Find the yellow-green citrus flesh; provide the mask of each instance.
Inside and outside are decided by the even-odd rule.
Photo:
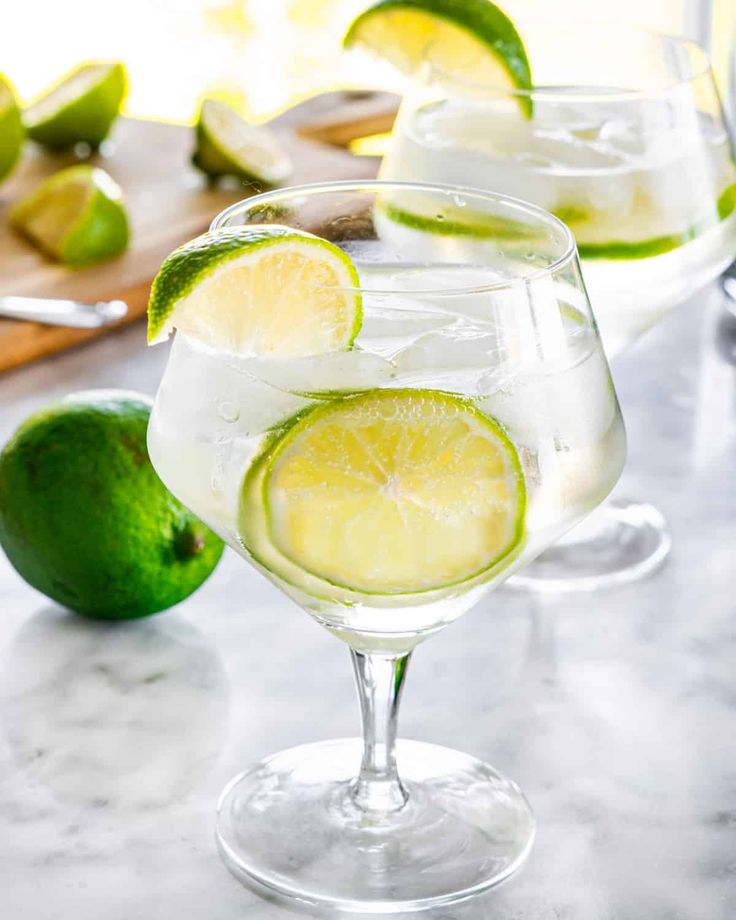
[[[425,594],[456,586],[501,569],[514,557],[523,540],[526,489],[517,452],[499,424],[481,412],[465,397],[429,390],[387,389],[368,391],[333,400],[307,411],[271,443],[244,481],[240,518],[242,543],[264,567],[312,595],[345,600],[345,591],[365,596]]]

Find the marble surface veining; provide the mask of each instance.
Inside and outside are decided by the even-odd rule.
[[[533,855],[519,876],[478,900],[425,914],[435,920],[731,920],[736,915],[736,329],[724,320],[714,291],[677,311],[618,362],[614,370],[629,429],[631,459],[617,494],[649,498],[668,515],[676,543],[669,563],[653,578],[636,586],[540,599],[504,588],[417,651],[409,676],[401,720],[401,735],[458,747],[488,760],[521,783],[537,812],[540,828]],[[95,624],[73,617],[31,590],[0,557],[0,920],[286,920],[294,915],[280,905],[262,901],[231,878],[215,854],[212,813],[220,789],[233,774],[261,756],[298,743],[356,733],[357,717],[347,651],[229,551],[210,582],[177,609],[146,621],[119,625]],[[32,410],[70,390],[114,386],[154,392],[165,358],[165,348],[145,350],[143,328],[137,326],[112,338],[0,378],[0,442]]]

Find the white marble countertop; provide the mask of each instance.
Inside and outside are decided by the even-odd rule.
[[[631,460],[618,493],[651,499],[668,515],[676,545],[666,568],[641,585],[541,600],[504,588],[417,651],[410,675],[401,718],[401,735],[453,746],[487,759],[522,784],[540,818],[538,840],[528,865],[505,886],[473,902],[431,913],[434,920],[734,920],[736,911],[736,330],[725,328],[715,295],[683,307],[641,341],[614,369],[629,429]],[[213,843],[213,810],[219,790],[233,774],[255,759],[296,743],[356,733],[358,718],[347,651],[229,551],[210,582],[179,608],[145,621],[108,627],[70,616],[27,587],[0,557],[0,920],[285,920],[293,914],[259,899],[238,884],[220,863]],[[155,391],[166,349],[145,350],[143,328],[138,325],[116,336],[0,378],[0,443],[30,410],[75,389],[115,386]]]

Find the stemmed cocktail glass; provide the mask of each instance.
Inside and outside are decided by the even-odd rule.
[[[537,207],[504,196],[449,186],[392,182],[336,183],[274,191],[233,206],[214,221],[215,232],[274,224],[315,234],[348,254],[358,272],[348,295],[362,298],[362,316],[351,346],[325,354],[282,356],[234,353],[177,333],[151,417],[148,442],[152,461],[166,485],[239,553],[351,650],[362,716],[364,738],[321,742],[278,753],[234,778],[219,800],[217,835],[223,858],[236,876],[311,905],[390,912],[458,901],[504,880],[521,864],[532,844],[536,821],[515,783],[473,756],[424,743],[395,741],[398,706],[411,652],[524,566],[600,502],[615,484],[624,462],[625,436],[614,389],[581,278],[573,237],[561,222]],[[270,288],[242,290],[252,317],[259,294],[286,304],[294,266],[275,269]],[[457,214],[483,228],[469,235]],[[313,278],[319,292],[329,286],[322,277]]]
[[[692,42],[627,27],[542,24],[528,26],[520,25],[536,86],[531,92],[472,81],[472,62],[463,61],[463,74],[447,70],[439,47],[428,47],[424,62],[408,85],[380,177],[462,184],[526,198],[557,215],[575,233],[585,281],[609,358],[614,357],[668,312],[722,273],[736,254],[736,165],[706,53]],[[666,557],[671,542],[666,522],[657,509],[646,503],[620,501],[604,505],[583,525],[553,547],[515,580],[539,589],[586,588],[635,579],[651,571]]]

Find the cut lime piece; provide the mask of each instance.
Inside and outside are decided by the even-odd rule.
[[[736,209],[736,183],[729,185],[722,191],[717,200],[717,208],[719,220],[724,220],[730,216]]]
[[[258,502],[275,559],[281,556],[309,580],[319,580],[328,596],[332,586],[364,594],[401,595],[437,591],[474,579],[510,559],[524,536],[525,485],[517,452],[499,425],[463,397],[430,390],[374,390],[322,404],[299,418],[246,477],[241,515],[242,540],[247,547],[261,543]]]
[[[174,251],[164,262],[153,283],[148,310],[148,338],[151,345],[166,339],[174,327],[219,351],[245,355],[292,357],[328,353],[350,347],[361,327],[362,313],[358,274],[349,257],[334,245],[309,233],[275,225],[238,227],[207,233]]]
[[[79,165],[62,170],[46,180],[35,190],[16,205],[10,216],[12,225],[31,240],[47,255],[70,266],[90,265],[119,255],[126,249],[129,238],[129,227],[120,187],[103,169],[86,165]]]
[[[107,135],[118,113],[126,91],[127,83],[125,68],[121,62],[96,62],[81,65],[61,79],[58,83],[24,112],[23,119],[29,136],[35,141],[50,149],[64,149],[83,142],[95,150]]]
[[[16,164],[21,154],[24,137],[24,132],[19,109],[14,92],[10,84],[0,74],[0,182],[9,174]]]
[[[488,0],[382,0],[359,15],[351,24],[343,40],[345,48],[359,45],[386,59],[404,73],[411,74],[424,59],[430,46],[433,63],[449,75],[479,86],[529,90],[532,85],[531,70],[522,39],[511,21],[504,12]],[[532,117],[532,101],[530,96],[519,94],[518,103],[525,116]]]
[[[508,218],[454,205],[438,205],[435,199],[429,198],[422,204],[420,192],[409,192],[389,200],[384,196],[376,201],[376,211],[387,219],[410,229],[428,233],[450,236],[461,236],[482,239],[529,240],[543,235],[543,231],[533,228],[528,224]],[[411,205],[397,204],[397,197],[411,201]]]
[[[655,257],[676,250],[702,235],[730,216],[736,206],[736,183],[725,187],[718,197],[714,197],[708,202],[711,212],[702,218],[672,233],[657,235],[651,233],[667,222],[667,216],[654,206],[646,194],[640,193],[628,217],[609,216],[576,203],[566,204],[561,203],[552,208],[553,213],[569,227],[576,239],[579,255],[587,260],[635,260]]]
[[[281,147],[274,133],[266,127],[250,125],[234,110],[225,104],[215,100],[207,100],[202,104],[196,130],[196,149],[192,157],[193,164],[211,178],[231,176],[272,186],[282,183],[292,172],[291,161]]]
[[[456,239],[463,239],[462,246],[473,253],[479,264],[499,264],[499,260],[510,259],[520,265],[525,273],[541,268],[557,257],[563,230],[556,232],[516,217],[503,211],[495,213],[472,207],[459,196],[453,196],[458,203],[443,203],[418,191],[403,191],[382,196],[375,202],[374,219],[377,235],[386,244],[394,247],[418,260],[429,261],[447,259],[444,247]],[[485,283],[501,280],[497,274],[493,279],[489,273],[485,278]]]

